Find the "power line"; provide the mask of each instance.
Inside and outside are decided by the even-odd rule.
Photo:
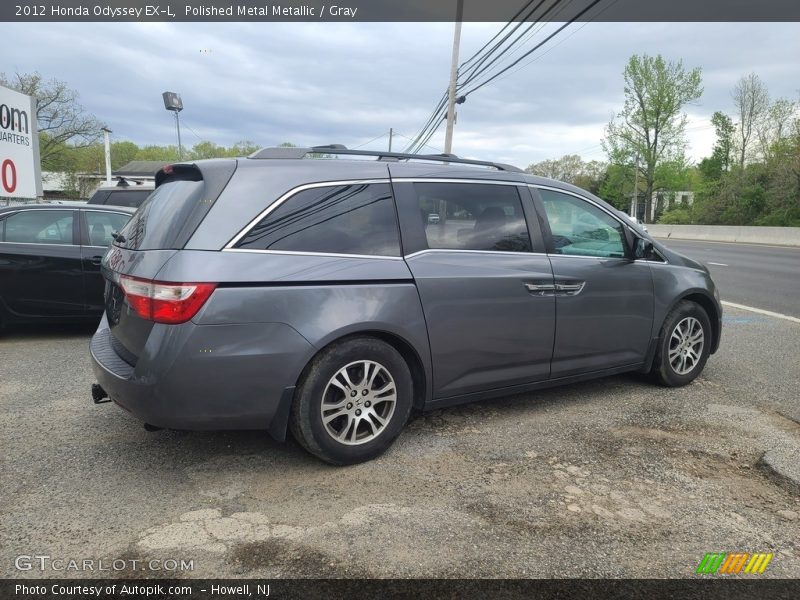
[[[559,14],[567,8],[572,1],[573,0],[567,0],[566,4],[560,7],[556,10],[548,21],[539,21],[531,25],[528,30],[519,36],[519,44],[511,44],[508,48],[507,56],[513,55],[522,50],[525,44],[533,38],[549,24],[557,19]],[[490,69],[487,67],[486,72]]]
[[[406,148],[405,152],[416,152],[420,150],[435,132],[439,127],[442,116],[442,111],[446,104],[448,97],[446,92],[440,99],[426,122],[416,136]],[[521,15],[535,0],[528,0],[506,25],[505,25],[480,49],[468,59],[459,65],[459,71],[474,60],[478,59],[482,61],[491,54],[495,50],[497,46],[493,48],[483,56],[480,54],[513,23],[515,19]],[[507,39],[508,35],[500,41],[500,44]],[[521,25],[521,23],[514,28],[511,33]],[[528,18],[533,11],[523,18]],[[540,4],[546,0],[540,0]]]
[[[415,152],[419,150],[431,136],[433,131],[438,129],[441,112],[447,101],[447,91],[442,96],[429,117],[417,135],[405,149],[406,152]],[[516,14],[480,49],[468,59],[459,65],[459,71],[467,65],[474,60],[480,57],[481,53],[515,21],[535,0],[528,0]]]
[[[548,0],[539,0],[538,4],[525,14],[520,22],[515,24],[511,30],[482,56],[469,70],[472,73],[463,72],[468,82],[485,62],[521,27],[525,24],[525,22]],[[525,31],[520,35],[524,35],[534,25],[530,23]],[[532,4],[532,0],[523,7],[523,11]],[[519,40],[520,36],[512,41],[509,47]],[[561,0],[556,0],[556,4]],[[502,56],[502,53],[497,57]]]
[[[460,87],[462,88],[479,77],[488,70],[508,53],[512,51],[512,48],[528,35],[531,29],[538,25],[540,27],[529,36],[531,37],[545,26],[540,21],[546,18],[551,11],[561,4],[562,0],[556,0],[537,18],[537,22],[529,24],[525,30],[516,38],[510,42],[508,46],[501,51],[484,66],[480,68],[489,58],[489,56],[499,48],[505,40],[517,30],[523,23],[519,24],[500,42],[477,64],[472,68],[470,73],[465,73],[465,78]],[[526,19],[532,16],[532,14],[542,6],[546,0],[542,0],[526,15]],[[557,12],[559,12],[573,0],[567,0],[567,4],[563,5]],[[513,50],[515,53],[519,48]]]
[[[191,132],[202,142],[208,140],[205,140],[198,135],[191,127],[187,125],[184,119],[183,124],[183,126]]]
[[[367,145],[382,138],[387,136],[389,132],[385,132],[380,135],[364,143],[354,147],[353,149],[357,149]]]
[[[515,69],[498,78],[500,80],[517,72],[525,68],[531,64],[539,60],[579,32],[591,22],[600,16],[620,0],[613,0],[609,4],[600,10],[585,22],[578,28],[570,32],[562,39],[558,41],[538,55],[532,58]]]
[[[604,0],[595,0],[582,10],[569,21],[557,29],[542,41],[509,65],[488,79],[468,91],[464,93],[465,97],[483,87],[504,73],[518,64],[524,59],[541,47],[582,16],[598,4]]]
[[[462,89],[498,65],[498,61],[505,56],[518,52],[521,48],[516,46],[531,39],[544,28],[545,24],[538,22],[529,24],[517,37],[513,39],[503,49],[502,47],[534,12],[543,6],[546,0],[540,0],[532,9],[528,10],[535,0],[530,0],[512,17],[512,21],[527,11],[522,21],[516,25],[497,42],[492,47],[492,43],[496,40],[511,26],[511,21],[505,25],[479,50],[460,65],[460,70],[471,63],[475,63],[464,73],[465,79],[457,86]],[[464,92],[464,97],[502,76],[551,40],[562,31],[604,0],[595,0],[569,21],[557,29],[538,44],[511,63],[481,83]],[[440,127],[442,118],[446,116],[447,111],[442,112],[448,96],[444,94],[417,135],[406,148],[406,152],[417,152],[427,143]],[[562,0],[556,0],[537,18],[540,21],[558,7],[551,19],[559,14],[569,5],[572,0],[566,0],[566,4],[561,4]],[[589,20],[594,19],[619,0],[613,0],[610,5],[600,11]],[[498,54],[489,60],[492,55],[499,50]],[[567,37],[573,36],[574,32]]]
[[[503,31],[511,25],[522,12],[536,0],[529,0],[490,40],[468,59],[459,65],[459,69],[464,68],[471,62],[499,36],[500,36]]]
[[[429,144],[423,144],[434,150],[435,150],[439,153],[443,153],[443,149],[440,148]],[[414,141],[413,139],[403,134],[396,131],[393,133],[410,141]]]
[[[427,143],[436,132],[439,128],[444,120],[443,116],[431,130],[424,139],[420,141],[418,146],[414,153],[416,153],[424,146],[428,145]]]
[[[406,152],[411,152],[413,148],[426,133],[429,127],[433,126],[437,117],[445,105],[447,98],[447,94],[444,93],[437,104],[427,121],[410,145],[406,147]]]

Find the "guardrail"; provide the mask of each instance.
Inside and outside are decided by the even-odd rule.
[[[651,236],[662,239],[676,239],[706,241],[733,242],[776,245],[800,247],[800,227],[770,227],[748,226],[676,225],[667,225],[653,224],[647,226]]]

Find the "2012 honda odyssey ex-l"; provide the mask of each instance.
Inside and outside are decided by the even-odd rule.
[[[581,188],[526,174],[511,166],[440,155],[378,154],[332,147],[264,149],[247,158],[202,161],[167,166],[156,175],[156,188],[114,240],[101,265],[106,282],[104,318],[91,342],[96,402],[109,398],[152,427],[186,429],[263,429],[282,441],[288,430],[313,454],[336,465],[373,459],[395,440],[412,412],[630,371],[648,372],[662,385],[679,386],[693,381],[720,344],[722,308],[707,268],[666,248],[609,205]],[[338,160],[311,159],[322,154]]]

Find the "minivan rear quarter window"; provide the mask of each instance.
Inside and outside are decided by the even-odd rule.
[[[390,186],[386,184],[355,184],[315,187],[300,191],[282,203],[246,232],[234,247],[243,249],[336,254],[391,256],[400,256],[399,231]]]

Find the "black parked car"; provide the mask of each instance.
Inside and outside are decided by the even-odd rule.
[[[68,321],[99,318],[104,306],[103,296],[104,284],[100,271],[100,260],[112,241],[112,233],[121,230],[136,209],[116,206],[90,206],[42,205],[31,204],[0,209],[0,325],[19,322]]]

